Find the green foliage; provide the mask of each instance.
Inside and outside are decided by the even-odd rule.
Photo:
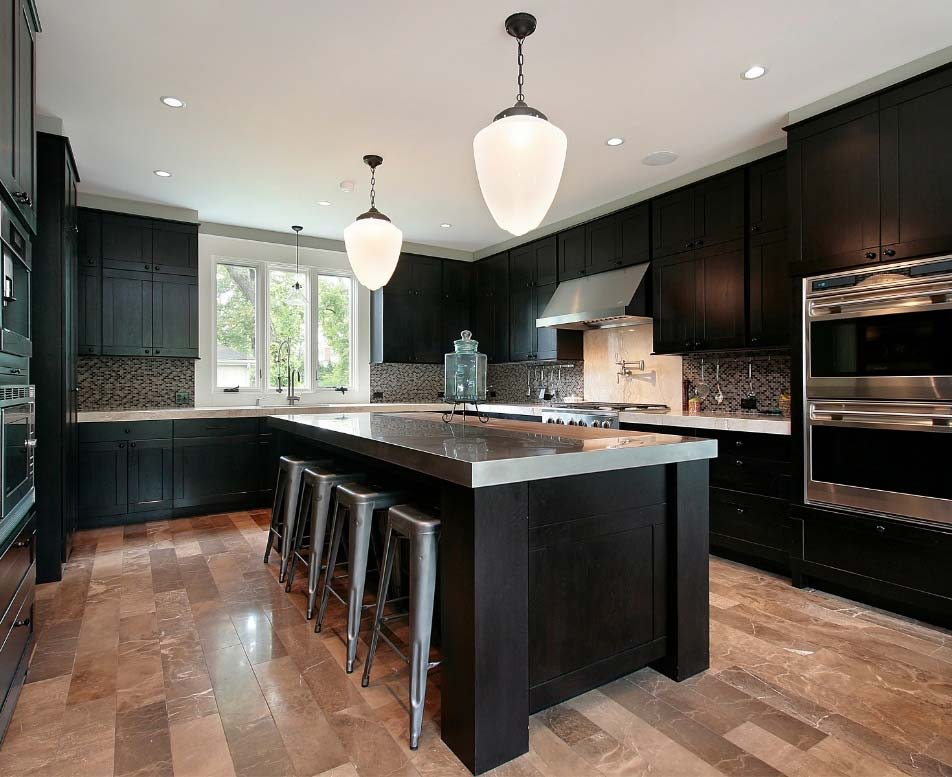
[[[269,374],[270,386],[276,387],[287,383],[288,351],[289,343],[291,354],[291,368],[295,373],[295,384],[306,383],[305,360],[307,309],[307,279],[305,274],[296,275],[293,271],[271,270],[269,280],[269,327],[270,331]],[[293,289],[294,281],[299,281],[303,287],[299,290]]]
[[[216,271],[216,287],[218,313],[217,328],[217,343],[242,354],[252,357],[255,351],[255,313],[256,271],[252,268],[219,264]],[[251,369],[249,377],[249,385],[254,386],[256,382],[255,370]]]
[[[352,285],[348,279],[329,276],[321,276],[319,282],[319,331],[321,360],[318,365],[318,385],[322,387],[350,386],[350,299]],[[331,353],[325,360],[325,344]]]

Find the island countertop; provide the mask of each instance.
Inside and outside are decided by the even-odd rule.
[[[436,476],[444,480],[473,488],[714,458],[718,454],[716,441],[678,435],[562,427],[554,434],[552,427],[530,422],[495,419],[484,425],[471,416],[463,424],[459,419],[447,425],[436,413],[345,413],[336,415],[286,415],[269,417],[269,423],[277,429],[406,468]]]

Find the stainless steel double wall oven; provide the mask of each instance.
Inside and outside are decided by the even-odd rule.
[[[805,278],[803,314],[805,502],[952,524],[952,259],[952,255]]]

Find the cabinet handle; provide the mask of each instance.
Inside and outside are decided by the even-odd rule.
[[[125,428],[124,431],[124,433],[128,434],[131,433],[131,429],[129,428]]]
[[[28,547],[31,543],[30,538],[25,540],[20,540],[14,543],[13,548],[23,548]]]
[[[78,234],[80,231],[79,227],[75,225],[72,228],[75,233]]]
[[[735,446],[739,448],[742,447],[743,447],[743,441],[739,440],[736,440],[735,442]]]
[[[33,202],[31,196],[26,192],[22,191],[20,192],[15,192],[13,195],[16,200],[22,204],[32,207]]]
[[[891,257],[895,255],[895,250],[890,248],[888,248],[883,250],[883,252],[882,252],[884,256]]]
[[[737,508],[736,509],[736,513],[739,515],[743,515],[746,509],[739,507]]]
[[[695,244],[696,248],[697,247],[703,246],[704,242],[703,240],[697,240]]]
[[[695,245],[691,242],[688,242],[684,244],[684,248],[689,249],[687,248],[691,248]]]
[[[754,337],[751,338],[751,343],[754,344],[755,344],[758,342],[758,338]]]
[[[147,270],[151,270],[150,265],[146,264],[145,263],[144,268]]]
[[[759,232],[761,227],[757,225],[753,225],[755,226],[752,226],[750,231],[753,233]]]
[[[150,352],[150,349],[144,349],[144,353],[147,354],[151,353]]]
[[[12,628],[27,627],[31,624],[31,618],[27,617],[22,619],[15,620],[13,624],[12,623]]]
[[[875,259],[877,255],[877,253],[873,251],[867,251],[865,254],[865,258],[870,259]]]
[[[879,534],[885,533],[885,526],[883,525],[876,525],[875,529]]]
[[[131,448],[135,448],[136,447],[136,443],[134,442],[130,442],[130,446]]]
[[[739,467],[744,465],[742,464],[744,464],[743,460],[738,459],[736,460],[735,461],[735,465]]]
[[[155,355],[157,355],[161,352],[160,351],[159,349],[155,349],[154,352]]]
[[[87,260],[87,264],[89,265],[93,265],[95,264],[95,260],[90,258],[90,259]]]
[[[120,449],[124,449],[125,447],[125,443],[119,443],[118,448]]]
[[[621,260],[616,260],[615,263],[616,266],[621,266],[623,263],[623,261]]]

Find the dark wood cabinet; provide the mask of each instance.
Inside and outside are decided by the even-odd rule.
[[[39,554],[37,560],[37,577],[42,582],[60,580],[62,563],[66,562],[77,521],[77,472],[78,438],[76,368],[79,335],[77,323],[82,282],[78,270],[76,188],[78,178],[68,139],[40,132],[37,141],[38,163],[38,187],[37,236],[33,244],[32,264],[39,282],[34,284],[31,293],[34,305],[31,379],[41,400],[36,405],[36,435],[44,443],[36,448],[35,475],[37,485],[36,507]]]
[[[535,358],[535,350],[537,343],[537,332],[535,324],[537,310],[536,301],[536,291],[534,287],[527,286],[513,288],[510,293],[510,311],[509,356],[511,360],[516,362],[529,360]]]
[[[687,188],[654,199],[651,204],[652,216],[652,252],[655,259],[692,250],[695,237],[695,198],[693,189]]]
[[[651,219],[650,202],[643,202],[625,209],[618,214],[618,232],[617,249],[614,263],[614,267],[625,267],[648,262],[651,257],[651,241],[650,237]]]
[[[792,288],[788,259],[789,250],[786,231],[781,230],[762,235],[751,236],[748,248],[748,303],[747,312],[749,345],[757,348],[789,345],[790,338]]]
[[[152,221],[146,218],[114,213],[103,213],[102,218],[101,238],[103,267],[126,270],[151,272],[153,268],[153,238]]]
[[[254,497],[259,487],[258,471],[260,451],[258,434],[243,434],[200,437],[176,437],[174,443],[175,447],[174,470],[174,504],[175,508],[243,503]]]
[[[650,260],[650,205],[645,202],[605,216],[558,234],[559,282],[646,262]]]
[[[696,322],[698,274],[698,262],[690,255],[653,263],[654,350],[658,353],[684,352],[700,348]]]
[[[100,519],[126,513],[128,504],[128,469],[127,465],[128,441],[116,441],[84,442],[80,443],[77,464],[79,484],[79,516],[81,523],[93,518]]]
[[[92,355],[101,353],[102,347],[102,302],[101,273],[97,271],[80,270],[77,274],[77,315],[78,353],[84,355]]]
[[[881,261],[889,261],[952,251],[952,146],[949,142],[949,128],[952,124],[952,69],[946,69],[884,94],[880,99],[880,155],[881,217]]]
[[[752,237],[786,229],[788,221],[787,168],[786,154],[782,152],[748,165],[748,232]]]
[[[580,277],[588,271],[588,256],[585,224],[561,232],[558,236],[558,277],[560,281],[565,281]],[[512,253],[520,254],[519,248]]]
[[[198,357],[198,287],[197,278],[189,276],[169,275],[155,273],[152,277],[152,335],[151,339],[152,355],[159,356]]]
[[[17,86],[17,60],[16,41],[17,19],[20,12],[20,0],[0,0],[0,70],[0,182],[10,195],[18,190],[16,186],[17,162],[17,140],[18,116],[16,108]]]
[[[153,282],[151,273],[106,268],[102,273],[102,353],[108,355],[151,355],[153,331]]]
[[[442,321],[443,331],[442,345],[446,352],[452,350],[454,341],[458,339],[463,330],[474,332],[474,338],[478,339],[475,334],[473,282],[473,264],[465,262],[448,260],[443,263]]]
[[[78,209],[78,261],[80,268],[89,269],[101,266],[102,256],[102,216],[101,212],[85,209]]]
[[[173,507],[173,443],[170,439],[160,440],[130,440],[127,449],[127,496],[129,512],[140,512]]]
[[[25,0],[20,1],[16,22],[17,80],[16,112],[17,130],[16,153],[16,188],[12,193],[22,217],[32,229],[36,229],[36,190],[35,185],[36,165],[35,110],[35,38],[37,26],[32,14],[31,4]]]
[[[743,167],[700,182],[691,186],[657,198],[652,201],[652,239],[653,257],[658,258],[713,246],[743,237],[745,222],[745,175]]]
[[[198,235],[194,225],[154,221],[152,221],[152,269],[155,273],[197,276],[198,260]]]
[[[480,344],[480,351],[486,354],[488,362],[501,363],[509,361],[509,253],[505,252],[479,261],[475,267],[475,326],[474,335]]]
[[[745,266],[743,240],[720,245],[715,252],[698,259],[698,292],[696,320],[698,328],[696,334],[700,341],[699,348],[706,350],[721,350],[743,347],[745,343]]]
[[[443,260],[439,258],[403,253],[394,274],[386,286],[373,292],[371,322],[371,347],[372,361],[376,363],[441,363],[447,350],[443,325]]]

